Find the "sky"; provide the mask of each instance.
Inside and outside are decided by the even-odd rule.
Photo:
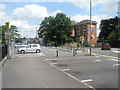
[[[83,20],[90,19],[90,0],[0,0],[0,25],[5,25],[5,22],[10,22],[10,25],[14,25],[17,26],[18,30],[22,37],[32,38],[36,36],[36,30],[38,29],[39,25],[44,18],[50,16],[54,16],[57,14],[55,13],[61,12],[67,15],[72,20],[79,22]],[[100,21],[105,19],[114,18],[119,15],[117,14],[118,10],[118,3],[120,0],[91,0],[92,2],[92,21],[96,21],[97,23],[97,36],[98,36],[100,31],[99,29]]]

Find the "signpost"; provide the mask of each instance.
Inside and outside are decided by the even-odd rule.
[[[82,47],[84,52],[83,40],[84,42],[84,36],[80,36],[80,40],[82,43]]]
[[[80,41],[84,41],[84,36],[80,36]]]
[[[7,58],[10,59],[10,35],[9,28],[10,22],[5,22],[6,27],[8,31],[7,35],[8,33],[7,37],[8,35],[7,42]]]

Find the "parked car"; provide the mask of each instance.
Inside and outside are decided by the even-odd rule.
[[[110,47],[109,43],[106,43],[102,45],[101,50],[111,50],[111,45]]]
[[[29,52],[33,52],[40,53],[41,51],[41,46],[38,44],[29,44],[25,47],[21,48],[19,48],[18,52],[22,53],[21,54]]]
[[[21,43],[16,43],[15,45],[15,49],[16,53],[20,53],[18,52],[20,48],[26,47],[26,45]]]
[[[15,48],[19,48],[26,47],[26,45],[24,44],[15,44]]]

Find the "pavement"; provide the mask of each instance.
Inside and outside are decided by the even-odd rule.
[[[22,54],[17,54],[14,59],[8,59],[5,64],[2,71],[2,88],[87,88],[89,87],[85,85],[79,81],[75,80],[75,79],[70,77],[64,73],[61,73],[61,71],[53,67],[44,61],[44,59],[45,55],[41,53],[33,54],[35,53],[29,53],[31,54],[27,54],[21,55]]]

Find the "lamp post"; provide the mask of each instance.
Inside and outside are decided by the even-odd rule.
[[[92,7],[92,1],[90,0],[90,30],[92,29],[91,25],[92,27],[92,10],[91,5]],[[92,37],[91,39],[92,32],[90,32],[90,56],[91,54],[91,47]]]

